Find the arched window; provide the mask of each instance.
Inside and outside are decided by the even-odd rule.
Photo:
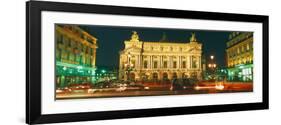
[[[144,68],[148,68],[148,61],[146,59],[144,62]]]
[[[165,73],[163,73],[163,80],[168,80],[168,75],[165,71]]]
[[[130,73],[130,80],[135,80],[135,73]]]
[[[153,66],[153,68],[157,68],[158,62],[156,61],[154,61]]]
[[[198,61],[196,57],[194,56],[192,56],[192,68],[197,68],[198,66]]]
[[[158,73],[153,73],[153,80],[158,80]]]
[[[172,75],[173,79],[176,79],[177,77],[177,73],[175,71]]]

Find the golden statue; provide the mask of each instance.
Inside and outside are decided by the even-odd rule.
[[[132,33],[133,33],[131,37],[131,41],[139,41],[139,37],[136,31],[132,31]]]
[[[197,41],[195,35],[194,31],[192,34],[191,32],[192,37],[191,35],[190,41],[192,42],[196,42]]]

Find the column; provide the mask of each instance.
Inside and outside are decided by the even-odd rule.
[[[149,56],[149,68],[152,69],[152,56]]]
[[[179,67],[177,68],[181,69],[181,56],[179,56]]]
[[[136,62],[135,66],[136,65],[135,67],[138,71],[140,66],[139,60],[139,57],[141,56],[137,55],[136,56],[136,61],[134,62]]]
[[[150,57],[151,56],[147,55],[148,60],[147,61],[147,69],[150,69]]]
[[[122,53],[119,57],[119,71],[118,76],[119,74],[119,79],[123,78],[122,77],[123,71],[125,71],[121,68],[123,68],[122,59],[122,55],[123,55]],[[122,73],[122,74],[121,75],[121,73]]]
[[[172,68],[172,56],[169,56],[168,59],[168,68]]]
[[[142,69],[143,65],[143,58],[140,54],[139,56],[139,69]]]
[[[189,64],[190,69],[192,69],[192,59],[190,55],[189,58],[190,64],[189,62],[190,66]]]
[[[96,49],[95,48],[91,48],[93,49],[92,58],[92,67],[97,67],[95,66],[96,64]]]
[[[202,65],[201,62],[201,56],[199,56],[199,69],[201,70]]]
[[[153,60],[154,62],[153,56],[151,56],[151,67],[153,70]]]
[[[161,69],[163,64],[162,63],[163,57],[164,56],[160,55],[160,60],[159,65],[160,63],[159,69]]]
[[[159,63],[159,67],[157,68],[161,69],[162,67],[162,56],[160,54],[159,58],[160,56]]]
[[[185,56],[186,64],[186,69],[189,69],[189,60],[188,56]]]
[[[170,67],[170,56],[167,56],[167,69],[171,68]]]

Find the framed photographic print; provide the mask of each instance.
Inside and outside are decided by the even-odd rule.
[[[26,5],[26,39],[26,81],[26,123],[30,124],[64,122],[111,119],[159,116],[219,112],[265,109],[269,108],[268,91],[268,27],[269,23],[268,16],[191,11],[143,8],[98,5],[52,2],[30,1]]]

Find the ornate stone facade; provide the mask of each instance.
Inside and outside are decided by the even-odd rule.
[[[189,42],[183,43],[168,41],[157,41],[153,42],[149,41],[141,41],[137,32],[133,31],[133,33],[130,40],[124,41],[125,46],[124,50],[120,51],[119,70],[119,79],[126,80],[170,80],[174,78],[180,78],[187,77],[185,78],[193,77],[201,80],[202,69],[201,62],[202,48],[202,44],[197,41],[194,32]]]

